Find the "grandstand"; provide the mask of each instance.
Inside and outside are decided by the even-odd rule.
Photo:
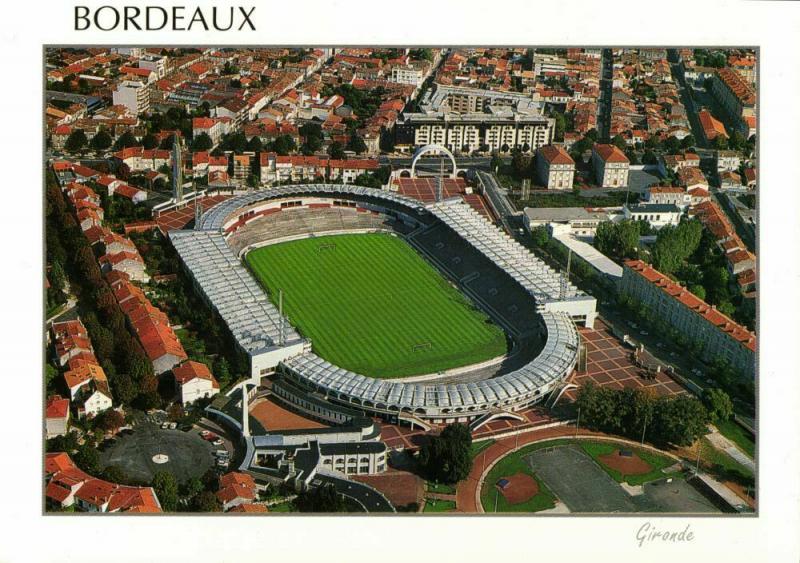
[[[368,212],[359,212],[354,208],[337,207],[305,208],[289,208],[267,215],[236,230],[228,239],[228,244],[238,257],[251,249],[268,244],[272,244],[310,235],[323,235],[344,232],[373,232],[398,230],[393,220],[385,215]]]
[[[268,371],[277,370],[300,387],[320,394],[326,400],[394,421],[466,421],[490,412],[517,410],[539,401],[574,371],[580,345],[575,320],[591,325],[595,314],[595,299],[579,291],[458,198],[423,205],[412,199],[389,191],[346,185],[318,184],[287,186],[234,197],[205,212],[193,231],[174,231],[169,235],[202,295],[227,323],[238,343],[251,357],[253,383]],[[407,234],[407,241],[461,287],[526,350],[497,377],[448,383],[441,381],[419,383],[378,380],[345,370],[316,355],[271,303],[236,256],[250,247],[276,240],[338,230],[390,229]]]

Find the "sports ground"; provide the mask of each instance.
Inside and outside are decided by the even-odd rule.
[[[343,368],[372,377],[392,378],[433,373],[484,361],[504,354],[508,350],[504,332],[453,287],[429,264],[401,239],[387,234],[357,234],[317,237],[277,244],[250,251],[246,258],[248,265],[276,303],[279,288],[284,291],[284,312],[303,335],[311,339],[315,352],[327,360]]]

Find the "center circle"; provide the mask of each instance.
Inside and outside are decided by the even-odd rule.
[[[170,457],[164,454],[157,454],[152,457],[152,461],[157,464],[163,464],[168,462]]]

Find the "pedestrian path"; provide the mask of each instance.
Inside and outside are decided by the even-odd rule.
[[[755,464],[754,460],[736,446],[736,444],[731,441],[714,428],[712,432],[706,436],[711,444],[717,448],[722,450],[743,466],[754,472],[755,472]]]

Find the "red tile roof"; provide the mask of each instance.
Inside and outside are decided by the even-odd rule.
[[[262,504],[243,503],[231,509],[230,512],[257,513],[265,513],[269,512],[266,506]]]
[[[69,400],[56,395],[48,399],[46,405],[46,418],[65,418],[68,416],[69,408]]]
[[[107,503],[106,511],[111,512],[161,512],[161,506],[152,488],[148,487],[135,487],[116,484],[92,477],[79,469],[65,452],[46,454],[45,465],[45,472],[50,478],[46,491],[46,497],[61,503],[69,496],[69,491],[76,486],[75,497],[100,508]]]
[[[547,145],[537,149],[544,159],[551,164],[575,165],[574,161],[564,148],[560,146],[551,145]]]
[[[629,159],[625,155],[619,148],[614,145],[608,144],[597,144],[594,148],[595,151],[601,159],[605,162],[625,163],[629,163]]]
[[[195,379],[203,379],[211,382],[213,388],[219,388],[219,385],[207,366],[199,362],[189,360],[172,370],[176,380],[181,386]]]

